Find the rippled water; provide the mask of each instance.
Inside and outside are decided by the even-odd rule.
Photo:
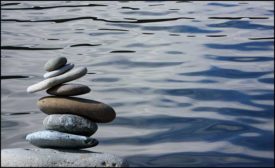
[[[132,166],[270,166],[274,164],[274,60],[274,17],[273,2],[209,2],[176,1],[124,2],[93,2],[89,1],[39,2],[32,1],[14,2],[1,2],[1,35],[2,39],[1,72],[1,142],[2,148],[31,147],[25,140],[25,134],[43,129],[42,122],[46,115],[38,110],[36,103],[39,98],[47,95],[44,91],[33,94],[26,93],[26,87],[42,80],[44,62],[51,58],[64,56],[75,65],[88,67],[89,74],[74,82],[88,85],[92,89],[92,93],[80,97],[101,101],[111,105],[117,112],[117,119],[107,124],[99,124],[99,129],[94,136],[101,143],[90,150],[117,154],[127,158]]]

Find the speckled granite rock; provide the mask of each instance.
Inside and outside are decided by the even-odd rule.
[[[90,136],[94,134],[97,130],[98,128],[97,124],[83,117],[75,115],[67,114],[52,114],[54,115],[49,115],[44,119],[43,123],[44,127],[48,130],[53,130],[68,133],[79,135]]]
[[[32,148],[28,149],[18,148],[14,148],[12,149],[5,149],[1,150],[1,167],[60,167],[128,167],[129,165],[126,160],[115,155],[111,154],[95,152],[80,150],[62,150],[48,149]]]

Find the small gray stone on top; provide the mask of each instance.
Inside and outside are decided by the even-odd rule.
[[[112,154],[95,152],[83,150],[57,150],[53,149],[27,148],[26,149],[20,148],[15,148],[11,149],[1,149],[1,167],[127,167],[129,166],[128,162],[124,159]]]
[[[52,148],[77,149],[86,148],[97,146],[98,142],[97,140],[90,137],[65,133],[49,130],[42,130],[44,131],[40,131],[29,134],[26,136],[26,140],[30,142],[32,144],[39,147]]]
[[[62,85],[58,85],[51,88],[47,90],[47,93],[52,95],[61,96],[73,96],[85,94],[90,92],[91,90],[88,86],[79,84],[60,84]]]
[[[53,58],[47,61],[48,62],[44,65],[44,69],[47,71],[52,71],[58,69],[63,66],[67,63],[67,59],[64,57],[56,57],[58,58]]]
[[[68,133],[75,134],[79,135],[90,136],[96,132],[98,128],[97,124],[83,117],[77,115],[67,114],[52,114],[54,115],[49,115],[44,119],[43,124],[46,130],[53,130]]]

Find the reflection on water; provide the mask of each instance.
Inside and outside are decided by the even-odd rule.
[[[229,167],[242,166],[246,167],[247,165],[251,165],[252,167],[263,166],[269,166],[273,164],[275,162],[271,159],[267,159],[260,157],[253,157],[245,155],[239,154],[226,154],[218,152],[184,152],[180,153],[172,153],[161,155],[153,155],[155,156],[147,155],[137,155],[129,157],[128,159],[131,160],[133,165],[137,165],[145,167],[154,166],[165,165],[173,167],[193,167],[200,166]]]
[[[253,42],[247,42],[236,44],[216,44],[212,43],[210,44],[206,44],[207,47],[217,49],[228,49],[232,50],[247,51],[255,51],[264,50],[262,51],[271,50],[271,52],[274,48],[274,41],[255,41]]]
[[[48,59],[58,56],[67,57],[70,62],[76,62],[80,66],[88,67],[89,74],[73,83],[83,83],[92,88],[91,93],[79,97],[101,101],[111,105],[117,111],[117,118],[111,123],[99,124],[99,129],[94,136],[101,144],[88,150],[118,154],[127,158],[132,166],[270,166],[274,164],[274,52],[274,2],[211,2],[175,1],[159,2],[151,1],[141,2],[125,1],[121,2],[49,1],[26,1],[22,2],[1,2],[1,35],[2,41],[1,72],[1,142],[2,148],[20,147],[27,148],[33,147],[25,139],[26,134],[43,129],[42,121],[47,116],[38,110],[36,103],[39,98],[46,95],[45,91],[27,95],[26,88],[30,85],[42,80],[43,66]]]

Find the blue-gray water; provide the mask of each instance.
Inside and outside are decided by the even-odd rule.
[[[95,151],[113,153],[127,158],[132,166],[272,166],[274,162],[274,70],[273,66],[274,60],[274,17],[273,2],[217,2],[179,2],[175,1],[133,2],[94,2],[90,1],[38,2],[32,1],[14,2],[1,2],[1,36],[2,40],[1,71],[1,148],[32,147],[25,139],[26,134],[43,129],[42,122],[47,115],[39,111],[36,103],[39,98],[48,95],[43,91],[32,94],[26,93],[26,87],[42,80],[42,76],[45,72],[42,67],[48,59],[64,55],[71,62],[88,68],[89,74],[73,82],[87,85],[93,89],[91,93],[79,97],[97,100],[111,105],[117,113],[117,118],[111,123],[99,125],[99,129],[94,136],[100,142],[98,146],[90,149]]]

